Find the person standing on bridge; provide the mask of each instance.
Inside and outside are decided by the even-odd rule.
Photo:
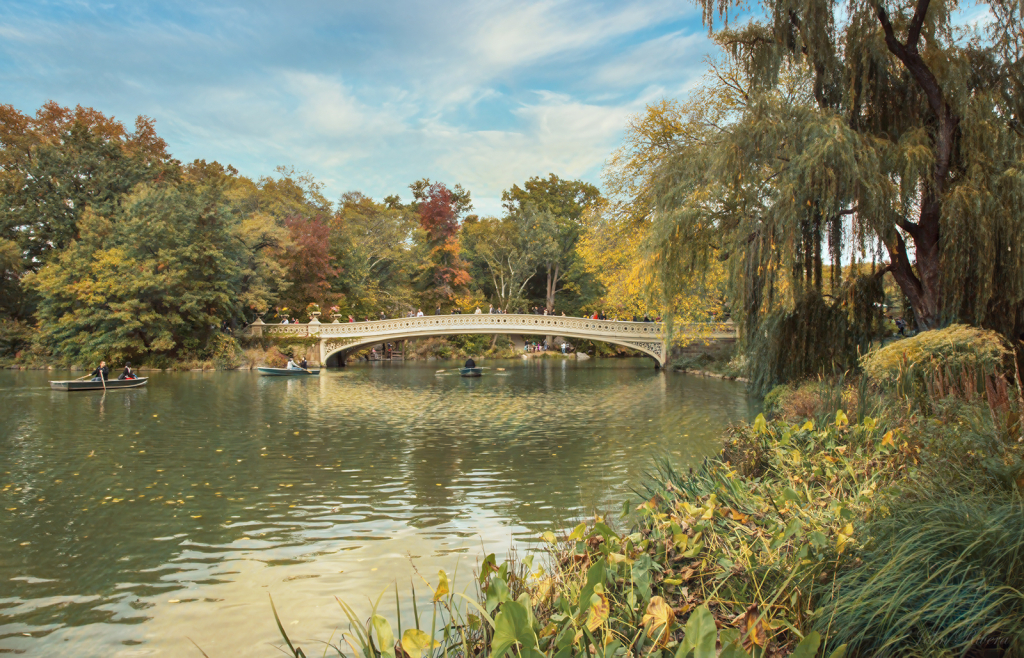
[[[482,311],[480,307],[478,306],[477,306],[475,311],[474,314],[482,314]]]
[[[424,317],[424,313],[423,313],[422,309],[417,309],[416,317]]]
[[[436,307],[435,311],[435,315],[437,316],[441,315],[441,308],[439,304]]]

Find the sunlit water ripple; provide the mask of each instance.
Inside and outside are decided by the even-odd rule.
[[[249,372],[154,373],[147,388],[107,393],[50,392],[46,379],[71,377],[66,373],[0,371],[0,652],[46,656],[72,649],[79,656],[199,655],[187,637],[212,656],[276,655],[277,632],[266,596],[271,593],[290,635],[324,641],[345,624],[334,594],[358,604],[397,580],[407,608],[411,579],[424,588],[414,569],[434,582],[438,569],[459,570],[458,587],[466,587],[478,557],[535,541],[543,530],[563,528],[595,510],[616,513],[634,481],[661,454],[682,467],[716,451],[722,426],[756,412],[740,385],[653,371],[649,359],[593,362],[488,362],[494,369],[478,380],[435,371],[452,363],[357,366],[311,378],[261,378]]]

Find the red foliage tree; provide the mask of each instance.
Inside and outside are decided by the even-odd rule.
[[[431,263],[429,270],[429,279],[433,287],[432,296],[439,301],[453,301],[457,290],[467,285],[472,278],[466,269],[466,263],[459,258],[460,248],[458,233],[460,227],[458,219],[459,206],[458,200],[443,183],[433,183],[425,191],[418,205],[418,211],[421,227],[426,231],[431,249],[430,253]]]
[[[288,278],[292,285],[287,294],[290,304],[297,309],[303,308],[309,303],[327,304],[334,300],[331,291],[331,280],[339,274],[340,270],[336,268],[329,250],[330,229],[328,223],[320,216],[310,218],[295,214],[285,219],[285,226],[289,230],[292,243],[283,256],[282,263],[288,271]]]

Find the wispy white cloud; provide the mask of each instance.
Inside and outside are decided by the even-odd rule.
[[[648,101],[692,83],[707,45],[692,8],[663,0],[619,2],[456,0],[443,5],[401,0],[385,5],[297,1],[286,6],[266,0],[215,0],[195,6],[138,1],[107,6],[9,0],[0,7],[0,83],[8,101],[29,112],[50,98],[65,104],[86,104],[127,121],[137,114],[152,116],[178,158],[230,161],[248,176],[265,175],[280,163],[307,170],[326,182],[333,195],[354,188],[375,196],[406,191],[407,184],[423,176],[469,186],[481,213],[499,213],[501,190],[534,175],[555,174],[598,182],[600,166],[619,140],[627,116]]]

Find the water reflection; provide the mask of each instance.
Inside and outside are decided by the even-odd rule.
[[[297,636],[326,638],[342,620],[330,596],[376,595],[390,581],[412,577],[411,555],[422,574],[471,562],[483,549],[499,551],[595,509],[616,510],[631,479],[648,467],[653,454],[667,454],[683,465],[714,451],[722,424],[752,413],[740,386],[655,372],[637,362],[534,362],[498,363],[480,380],[434,372],[445,364],[358,366],[312,378],[262,378],[250,373],[155,373],[147,388],[95,394],[50,392],[43,372],[2,372],[0,381],[0,648],[50,655],[56,646],[72,646],[85,655],[176,655],[189,649],[188,635],[212,655],[274,651],[263,644],[277,639],[265,600],[269,590]]]

